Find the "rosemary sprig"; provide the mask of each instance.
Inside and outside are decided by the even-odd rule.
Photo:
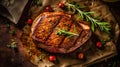
[[[93,12],[87,12],[80,10],[79,6],[80,8],[80,6],[77,5],[79,4],[73,4],[69,2],[68,3],[67,1],[66,6],[67,4],[69,11],[71,8],[73,13],[77,12],[78,18],[81,19],[79,18],[84,19],[89,22],[90,22],[92,31],[94,32],[96,30],[94,29],[98,27],[101,31],[107,32],[105,33],[109,33],[110,28],[110,24],[107,22],[101,22],[97,19],[92,17],[91,14],[95,13]]]
[[[15,33],[15,30],[11,30],[8,32],[12,35],[16,34]]]
[[[41,59],[45,58],[46,55],[45,54],[41,54],[38,56],[38,60],[43,60]]]
[[[7,45],[7,47],[12,48],[14,48],[12,49],[16,48],[18,43],[13,39],[12,40],[12,41],[10,45]]]
[[[43,5],[42,4],[42,1],[40,0],[34,0],[34,3],[39,6]]]
[[[80,36],[79,35],[68,31],[64,29],[58,29],[57,34],[58,35],[64,35],[68,37],[76,36]]]

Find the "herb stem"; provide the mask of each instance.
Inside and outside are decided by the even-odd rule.
[[[91,14],[95,13],[93,12],[85,12],[81,10],[80,9],[79,7],[75,5],[70,3],[66,3],[66,5],[68,5],[69,10],[72,9],[74,11],[72,12],[77,11],[78,13],[78,18],[87,19],[85,20],[91,23],[91,28],[93,32],[95,31],[95,27],[97,27],[102,31],[106,31],[104,32],[109,33],[110,27],[109,23],[107,22],[101,22],[97,19],[91,17]]]
[[[75,36],[79,36],[79,35],[65,30],[63,29],[58,29],[57,34],[58,35],[65,35],[69,37]]]

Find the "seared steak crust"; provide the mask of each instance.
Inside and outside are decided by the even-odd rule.
[[[50,36],[49,38],[46,42],[46,44],[53,46],[58,46],[61,42],[61,40],[62,42],[65,36],[60,36],[56,34],[58,30],[56,29],[63,29],[64,27],[65,30],[69,30],[72,23],[71,24],[71,20],[70,17],[63,16],[59,22],[59,23],[55,28],[53,32]]]
[[[36,45],[38,45],[38,47],[42,48],[47,51],[55,53],[68,53],[73,51],[82,45],[90,38],[91,34],[90,26],[87,24],[86,24],[82,21],[76,21],[74,17],[74,21],[73,22],[73,17],[69,14],[68,14],[61,12],[45,12],[41,14],[34,20],[31,30],[31,36],[34,41],[35,41]],[[63,35],[58,35],[57,33],[58,29],[63,29],[73,33],[78,34],[78,36],[67,37]]]
[[[61,43],[60,47],[68,48],[74,45],[75,45],[76,40],[80,37],[78,36],[73,36],[71,37],[66,37],[62,43]],[[73,24],[70,29],[70,32],[74,32],[75,34],[79,34],[80,35],[82,31],[82,28],[80,26],[76,25]],[[77,30],[74,30],[75,29]]]

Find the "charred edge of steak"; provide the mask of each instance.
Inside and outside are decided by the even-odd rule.
[[[91,35],[91,31],[87,30],[86,31],[82,31],[81,34],[83,35],[79,36],[81,37],[77,39],[75,43],[76,44],[71,47],[72,48],[67,49],[62,47],[56,47],[48,46],[42,43],[38,43],[37,46],[49,52],[54,53],[68,53],[72,52],[84,44],[88,39],[88,37],[89,39]],[[86,33],[87,33],[87,35],[83,34]],[[83,39],[83,37],[84,37],[84,38]],[[86,38],[87,38],[87,39],[86,40]]]
[[[75,45],[69,49],[68,49],[67,53],[71,52],[83,45],[88,39],[88,37],[89,39],[91,35],[91,31],[87,30],[86,31],[82,31],[81,34],[81,35],[77,40],[75,43]]]

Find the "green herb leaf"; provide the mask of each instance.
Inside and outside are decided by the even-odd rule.
[[[43,5],[42,4],[42,1],[40,0],[34,0],[35,4],[39,6]]]
[[[15,33],[15,30],[11,30],[8,32],[12,35],[16,34]]]
[[[74,32],[77,33],[77,30],[74,24]]]
[[[10,25],[8,21],[4,21],[4,22],[7,28],[8,27],[9,29]]]
[[[106,22],[97,22],[98,26],[101,30],[102,31],[106,31],[104,32],[109,33],[110,28],[110,24]]]
[[[47,55],[44,54],[40,54],[42,55],[39,55],[38,59],[41,60]]]
[[[94,12],[85,12],[86,15],[90,15],[96,13]]]
[[[106,41],[102,39],[100,40],[103,45],[107,44],[106,43]]]
[[[93,33],[95,29],[95,27],[94,23],[91,23],[91,26]]]
[[[12,48],[14,48],[12,49],[16,48],[18,43],[13,39],[10,41],[12,41],[10,45],[7,45],[7,47]]]
[[[64,35],[68,37],[76,36],[80,36],[79,35],[68,31],[64,29],[58,29],[57,34],[58,35]]]
[[[68,3],[71,3],[70,0],[67,0]]]
[[[93,33],[95,30],[95,28],[99,28],[100,31],[103,31],[107,33],[111,33],[109,32],[110,30],[110,24],[107,22],[101,22],[97,19],[92,17],[91,14],[95,13],[93,12],[87,12],[80,10],[80,6],[76,3],[77,4],[73,4],[69,2],[67,3],[66,4],[70,10],[71,8],[74,13],[76,11],[78,15],[78,18],[76,19],[81,18],[89,22],[90,22]]]

